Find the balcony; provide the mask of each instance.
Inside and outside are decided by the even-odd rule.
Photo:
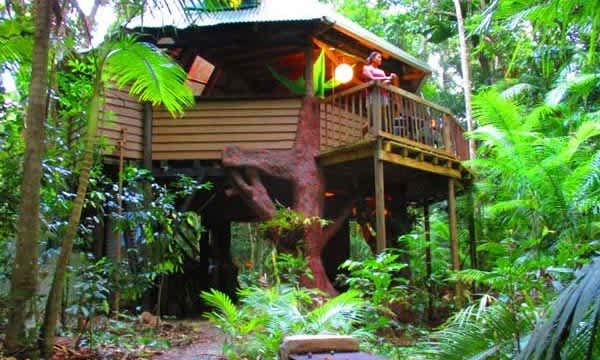
[[[420,161],[430,162],[436,166],[445,161],[445,167],[450,162],[454,163],[468,159],[468,144],[464,136],[464,130],[452,114],[450,110],[397,87],[376,82],[369,82],[332,95],[322,100],[321,111],[321,151],[323,157],[345,148],[354,147],[381,139],[382,149],[387,152]]]

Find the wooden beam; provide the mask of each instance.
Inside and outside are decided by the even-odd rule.
[[[379,159],[412,168],[445,176],[452,178],[461,179],[461,172],[458,170],[437,165],[432,164],[427,162],[424,162],[397,154],[388,152],[380,151]]]
[[[327,166],[370,157],[373,155],[373,147],[374,141],[370,140],[364,140],[354,144],[338,148],[328,151],[323,152],[316,158],[320,166]]]
[[[381,139],[378,139],[374,154],[374,171],[375,193],[376,217],[376,249],[377,253],[381,253],[386,247],[385,211],[384,181],[384,169],[383,162],[379,155],[383,153],[381,150]]]
[[[149,103],[144,103],[143,106],[143,167],[149,170],[153,169],[152,168],[152,126],[153,114],[152,105]]]
[[[305,77],[306,83],[305,92],[306,96],[312,97],[314,93],[313,74],[313,48],[312,43],[309,43],[304,52],[305,56]]]
[[[453,161],[459,161],[454,154],[445,150],[441,149],[434,148],[428,145],[406,138],[381,131],[379,134],[380,137],[391,140],[388,144],[392,147],[396,147],[407,148],[411,150],[415,150],[429,155],[438,157],[446,159]]]
[[[316,45],[323,50],[327,58],[329,58],[334,65],[336,66],[340,64],[344,63],[331,49],[331,47],[325,43],[322,42],[315,38],[312,39],[315,44]],[[354,76],[353,77],[350,82],[354,84],[359,85],[363,83],[363,82],[358,79]],[[353,58],[357,58],[358,57],[352,56]]]
[[[451,263],[453,271],[459,271],[460,267],[459,254],[457,228],[456,203],[455,180],[449,177],[448,182],[448,217],[450,241]],[[457,281],[455,289],[455,296],[457,307],[462,308],[462,286],[459,280]]]

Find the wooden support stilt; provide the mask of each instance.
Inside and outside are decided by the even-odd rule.
[[[118,143],[119,147],[119,160],[118,179],[117,210],[120,219],[123,211],[123,180],[124,158],[125,147],[127,142],[127,128],[123,127],[121,130],[121,138]],[[117,266],[120,266],[122,255],[121,243],[122,233],[120,230],[115,233],[115,262]],[[118,315],[120,311],[120,293],[117,289],[114,294],[113,305],[113,311],[115,315]],[[116,281],[118,281],[119,270],[115,272]]]
[[[387,244],[386,240],[385,217],[385,208],[384,185],[384,171],[383,162],[379,157],[380,150],[382,145],[381,143],[381,139],[378,139],[375,151],[374,160],[374,171],[375,193],[376,217],[376,247],[377,253],[381,253],[385,249]]]
[[[448,180],[448,212],[449,230],[450,240],[451,262],[453,271],[459,271],[460,269],[459,255],[457,231],[456,202],[455,183],[454,179],[450,178]],[[461,283],[457,281],[456,288],[456,302],[458,307],[462,307],[462,297],[461,299],[462,288]]]
[[[143,166],[148,170],[152,170],[152,119],[153,115],[152,110],[152,105],[149,103],[144,103],[143,108]]]
[[[310,42],[305,49],[305,72],[306,96],[313,96],[314,92],[313,75],[313,47],[312,42]]]
[[[477,256],[477,239],[475,227],[475,207],[473,194],[473,190],[470,190],[467,196],[469,197],[469,207],[468,211],[469,213],[468,217],[469,243],[469,248],[470,256],[471,268],[477,269],[479,268]]]
[[[428,295],[427,318],[428,321],[432,321],[433,309],[433,297],[431,284],[432,270],[431,240],[430,221],[429,206],[426,202],[423,208],[424,232],[426,245],[425,250],[426,279],[427,283]]]

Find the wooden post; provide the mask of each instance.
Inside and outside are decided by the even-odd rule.
[[[144,103],[143,106],[143,166],[148,170],[152,170],[152,116],[153,118],[152,105],[149,103]]]
[[[432,321],[433,307],[432,301],[433,297],[431,284],[432,270],[431,240],[431,239],[429,205],[426,202],[423,207],[424,225],[424,232],[426,245],[425,250],[426,279],[427,283],[428,295],[427,318],[428,321]]]
[[[477,248],[477,239],[475,227],[475,207],[473,195],[473,190],[471,189],[468,194],[469,202],[468,214],[469,246],[470,258],[471,264],[471,268],[478,269]]]
[[[442,137],[443,135],[444,148],[449,152],[454,153],[454,147],[452,143],[450,131],[450,125],[451,121],[448,115],[449,114],[443,114],[443,129]]]
[[[118,193],[117,195],[118,213],[120,219],[123,211],[123,184],[124,156],[125,148],[127,141],[127,128],[123,127],[121,130],[121,138],[118,143],[119,147],[118,183]],[[119,230],[115,232],[115,262],[117,267],[117,271],[115,274],[115,282],[119,281],[119,269],[122,257],[122,249],[121,245],[122,231]],[[113,311],[116,316],[120,313],[120,291],[114,291],[113,307]]]
[[[375,83],[370,89],[369,97],[372,102],[371,104],[373,117],[373,131],[375,136],[377,136],[381,130],[382,124],[382,108],[381,89],[378,83]]]
[[[456,202],[455,183],[453,178],[448,178],[448,214],[449,230],[450,240],[451,262],[453,271],[459,271],[460,269],[459,254],[457,232]],[[457,306],[462,308],[462,301],[461,297],[462,287],[460,282],[457,282],[456,287],[456,294],[455,294]]]
[[[381,138],[378,138],[375,149],[374,162],[374,171],[375,193],[376,217],[376,249],[377,253],[381,253],[386,247],[385,211],[384,182],[384,171],[383,162],[379,157],[379,153],[382,148]]]
[[[313,48],[311,41],[305,49],[305,68],[306,90],[306,96],[313,96],[314,92],[313,75]]]

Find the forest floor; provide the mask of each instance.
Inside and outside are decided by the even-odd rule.
[[[223,333],[218,329],[206,321],[192,321],[182,321],[184,327],[193,329],[194,336],[188,344],[174,347],[160,354],[156,353],[152,356],[151,360],[189,360],[193,359],[208,360],[224,359],[221,352],[224,339]]]
[[[136,360],[140,359],[163,360],[222,360],[226,359],[222,354],[222,347],[225,337],[221,331],[204,319],[195,319],[193,320],[171,320],[163,321],[158,327],[150,326],[139,321],[130,321],[108,322],[104,324],[99,324],[94,336],[94,346],[90,347],[86,336],[82,338],[78,347],[74,347],[75,337],[61,337],[57,338],[52,360]],[[12,357],[3,357],[0,346],[0,360],[17,360]]]

